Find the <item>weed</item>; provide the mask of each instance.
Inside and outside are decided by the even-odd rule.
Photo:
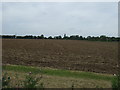
[[[72,87],[71,85],[72,90],[74,90],[74,83],[72,83]]]
[[[102,90],[102,87],[97,85],[95,88],[98,88],[96,89],[101,88]]]
[[[11,77],[6,75],[8,74],[6,73],[5,73],[2,78],[2,87],[5,88],[9,88],[10,86]]]
[[[120,75],[117,75],[117,77],[116,75],[112,81],[112,86],[113,90],[120,90]]]
[[[36,76],[32,75],[31,71],[28,75],[26,75],[24,82],[23,86],[24,85],[23,87],[26,88],[36,88],[38,83],[42,77],[43,76],[39,77],[34,77]],[[43,85],[42,84],[42,86],[43,86]]]
[[[14,88],[38,88],[36,87],[40,88],[44,88],[44,87],[43,83],[39,83],[41,84],[37,83],[41,80],[42,76],[38,77],[37,77],[33,74],[30,72],[30,73],[26,75],[24,80],[19,80],[19,75],[17,74],[15,75],[15,79],[17,79],[16,84],[14,87],[12,86],[10,86],[13,81],[10,76],[7,76],[9,75],[5,72],[3,75],[2,80],[2,87],[5,88],[12,88],[10,87]]]

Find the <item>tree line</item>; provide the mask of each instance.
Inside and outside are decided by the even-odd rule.
[[[9,39],[59,39],[72,40],[83,40],[96,41],[120,41],[120,37],[109,37],[104,35],[98,36],[94,37],[96,36],[90,36],[84,37],[79,35],[75,35],[67,36],[65,33],[63,37],[59,35],[60,36],[56,36],[52,37],[53,36],[45,37],[43,34],[39,36],[28,35],[24,36],[8,35],[0,35],[1,38],[6,39],[4,38]]]

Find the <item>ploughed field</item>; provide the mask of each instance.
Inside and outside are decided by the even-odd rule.
[[[2,63],[5,64],[6,64],[25,65],[43,67],[48,67],[62,69],[74,70],[85,71],[101,73],[108,73],[113,74],[117,73],[118,52],[118,43],[116,42],[107,42],[89,41],[71,40],[56,40],[32,39],[2,39]]]

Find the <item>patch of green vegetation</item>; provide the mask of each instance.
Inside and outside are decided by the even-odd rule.
[[[26,73],[31,72],[35,74],[40,73],[41,73],[41,68],[33,67],[29,66],[15,65],[5,65],[1,67],[3,68],[1,69],[10,71],[13,70],[11,71],[21,72],[25,72]]]
[[[4,65],[3,68],[3,70],[10,70],[11,72],[11,70],[19,72],[31,72],[35,74],[41,73],[42,74],[50,75],[55,76],[69,77],[78,78],[83,78],[90,79],[101,80],[112,81],[114,77],[113,76],[97,74],[90,72],[75,72],[67,70],[54,69],[42,68],[42,69],[38,67],[23,66],[19,65]]]
[[[115,77],[114,78],[112,82],[112,86],[113,90],[120,90],[120,75],[119,74]]]

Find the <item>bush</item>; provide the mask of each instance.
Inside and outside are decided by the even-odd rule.
[[[22,87],[27,88],[36,88],[38,83],[42,77],[38,77],[38,78],[32,75],[31,71],[25,78],[24,83],[23,85],[25,85]],[[41,84],[42,86],[43,88],[43,84]]]
[[[116,75],[112,81],[112,86],[113,90],[120,90],[120,75],[117,75],[117,77]]]
[[[13,81],[10,76],[9,77],[7,73],[5,73],[3,74],[2,79],[2,87],[5,88],[38,88],[36,87],[40,88],[44,88],[43,83],[37,83],[41,80],[42,76],[38,77],[37,77],[30,72],[28,75],[26,75],[24,80],[19,80],[18,78],[19,78],[17,73],[15,77],[17,78],[15,80],[18,80],[16,83],[16,86],[12,86],[11,82],[12,84],[13,82]]]
[[[6,75],[8,74],[6,73],[5,73],[2,78],[2,87],[5,88],[9,88],[10,86],[11,77]]]

